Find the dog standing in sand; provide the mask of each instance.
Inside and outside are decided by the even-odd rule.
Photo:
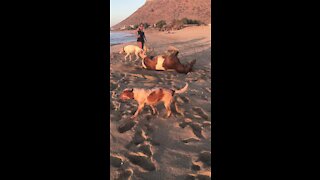
[[[140,52],[145,52],[146,54],[148,50],[149,50],[145,44],[143,50],[139,47],[135,45],[126,45],[128,46],[124,46],[120,51],[119,54],[127,53],[126,54],[125,59],[125,61],[127,57],[130,56],[130,61],[132,61],[132,56],[130,55],[135,54],[136,58],[135,60],[138,60],[140,56],[139,55]]]
[[[178,90],[163,88],[144,89],[138,88],[126,89],[120,94],[120,98],[121,100],[125,100],[134,99],[138,104],[138,108],[134,115],[130,118],[136,118],[141,111],[144,107],[145,105],[149,105],[152,109],[154,115],[157,111],[155,107],[158,103],[163,102],[167,112],[167,117],[170,117],[171,113],[171,109],[170,106],[172,102],[174,94],[180,94],[186,92],[188,88],[188,83],[186,83],[185,87],[181,88],[183,89]]]

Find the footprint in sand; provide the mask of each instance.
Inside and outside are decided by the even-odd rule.
[[[199,157],[197,161],[200,161],[204,163],[209,166],[211,166],[211,152],[207,151],[202,151],[199,155]]]
[[[160,146],[160,142],[157,141],[150,138],[147,140],[154,146]]]
[[[133,174],[133,170],[129,168],[120,173],[117,179],[118,180],[131,180],[131,178]]]
[[[142,129],[138,129],[135,134],[132,140],[132,142],[136,145],[143,143],[147,138],[144,131]]]
[[[130,152],[126,155],[127,157],[130,161],[132,163],[139,166],[144,169],[148,171],[152,171],[156,170],[156,166],[155,166],[154,162],[152,162],[151,158],[150,158],[146,155],[142,153],[136,153]]]
[[[153,155],[153,151],[151,149],[151,145],[148,143],[143,143],[145,144],[141,144],[138,146],[138,150],[140,151],[146,155],[150,157]]]
[[[211,172],[209,171],[201,171],[203,172],[199,172],[198,174],[189,174],[186,176],[186,180],[211,180]]]
[[[205,121],[202,123],[203,127],[211,127],[211,122],[209,121]]]
[[[117,87],[118,89],[118,84],[110,83],[110,91],[114,91]]]
[[[185,138],[187,139],[183,139],[182,142],[187,143],[194,142],[198,142],[201,140],[197,138]]]
[[[179,123],[179,125],[181,128],[185,128],[188,124],[184,122],[180,122],[182,123]]]
[[[144,75],[145,78],[149,81],[157,81],[158,79],[158,77],[148,75]]]
[[[118,111],[120,108],[121,104],[119,102],[115,101],[113,101],[112,104],[111,108],[112,106],[112,110]]]
[[[191,109],[189,111],[189,109],[184,112],[184,117],[188,118],[189,119],[201,119],[202,120],[201,116],[197,115],[194,111],[193,113]]]
[[[114,113],[110,114],[110,120],[113,121],[120,121],[121,119],[121,113],[117,112],[112,112]]]
[[[198,162],[192,162],[191,169],[194,171],[200,171],[201,167],[201,164]]]
[[[123,133],[132,129],[136,124],[136,122],[132,120],[129,120],[125,122],[118,127],[118,131],[119,133]]]
[[[165,81],[164,86],[171,87],[173,83],[171,82],[173,81]]]
[[[167,74],[164,76],[166,80],[172,80],[172,75],[171,74]]]
[[[117,156],[119,155],[114,155],[110,154],[110,165],[111,165],[118,168],[122,166],[124,162],[122,158],[123,157]]]
[[[147,136],[151,134],[154,130],[154,128],[151,124],[150,126],[150,123],[146,123],[145,125],[146,129],[146,133],[145,133]],[[147,118],[147,120],[148,120],[148,119]]]
[[[202,129],[203,129],[200,123],[194,122],[188,125],[192,128],[194,134],[198,137],[200,138],[204,138],[204,136],[202,134]]]
[[[192,122],[193,121],[189,118],[186,118],[182,121],[184,122],[179,123],[179,126],[182,128],[184,128]]]
[[[196,174],[188,174],[185,179],[186,180],[196,180]]]
[[[198,107],[193,107],[192,109],[200,116],[204,119],[207,120],[208,120],[208,116],[204,111],[202,108]]]
[[[201,171],[203,172],[199,172],[197,175],[197,179],[200,180],[211,180],[211,172],[209,171]]]

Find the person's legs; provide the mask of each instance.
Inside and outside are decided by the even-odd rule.
[[[141,44],[141,49],[143,49],[144,45],[144,41],[142,41]]]
[[[137,42],[139,47],[142,49],[142,42],[138,41]]]

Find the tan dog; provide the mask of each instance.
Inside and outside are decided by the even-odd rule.
[[[120,51],[119,54],[126,53],[125,60],[127,60],[128,55],[130,59],[130,61],[132,60],[132,56],[130,55],[135,54],[136,56],[136,60],[140,59],[139,58],[139,55],[138,54],[143,51],[142,49],[137,46],[133,45],[126,45],[128,46],[124,46]]]
[[[185,87],[179,90],[168,89],[164,88],[143,89],[138,88],[126,89],[120,94],[120,99],[123,100],[135,99],[138,103],[138,108],[134,115],[130,118],[136,118],[141,111],[145,105],[145,104],[150,106],[152,108],[153,114],[156,114],[157,111],[156,111],[155,107],[158,103],[162,101],[163,102],[167,112],[167,117],[171,116],[171,111],[170,106],[172,102],[174,94],[180,94],[185,92],[188,88],[188,83],[186,83]]]
[[[126,45],[128,46],[124,46],[120,51],[119,54],[121,54],[126,53],[125,60],[126,60],[129,55],[130,61],[132,61],[132,56],[130,55],[135,54],[136,58],[135,60],[138,60],[140,56],[139,55],[140,52],[145,52],[146,54],[149,50],[150,49],[146,46],[144,46],[143,50],[139,47],[135,45]]]

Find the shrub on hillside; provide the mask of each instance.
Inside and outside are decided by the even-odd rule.
[[[166,21],[162,20],[160,22],[159,20],[156,24],[156,27],[159,28],[161,28],[166,25]]]
[[[195,24],[199,25],[204,24],[202,22],[198,20],[194,20],[186,18],[183,18],[182,21],[184,24]]]
[[[145,29],[147,29],[150,25],[147,23],[145,23],[143,24]]]
[[[173,20],[170,26],[171,29],[179,30],[183,28],[184,26],[183,20]]]

